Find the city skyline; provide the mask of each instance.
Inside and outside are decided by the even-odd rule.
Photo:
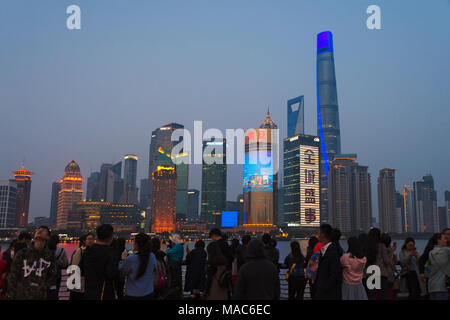
[[[5,89],[2,100],[5,110],[0,122],[1,134],[12,138],[3,145],[3,156],[0,160],[0,180],[12,179],[10,171],[16,169],[23,160],[26,167],[34,173],[31,191],[30,218],[49,215],[52,183],[59,180],[66,164],[73,159],[79,164],[83,178],[83,191],[90,172],[98,171],[102,163],[117,163],[124,154],[131,153],[139,157],[137,181],[147,176],[148,146],[151,131],[169,122],[178,122],[191,130],[194,120],[204,120],[206,128],[251,128],[270,105],[271,115],[280,128],[280,142],[286,135],[286,101],[295,96],[305,95],[305,134],[316,133],[315,58],[315,42],[317,34],[326,30],[333,31],[342,145],[342,153],[353,152],[358,153],[358,160],[368,166],[373,178],[382,167],[396,169],[396,191],[429,173],[433,174],[439,207],[444,203],[444,191],[450,189],[450,173],[446,165],[450,154],[445,142],[450,133],[444,119],[448,119],[450,94],[444,89],[450,87],[447,64],[436,64],[429,61],[444,61],[450,45],[429,34],[434,30],[446,31],[450,28],[443,22],[448,5],[442,0],[431,9],[421,5],[404,8],[399,4],[383,4],[384,23],[382,31],[368,31],[358,19],[366,2],[350,9],[347,15],[339,5],[330,3],[328,9],[305,3],[268,4],[256,10],[259,15],[270,17],[268,8],[276,8],[275,16],[288,15],[281,22],[268,19],[266,28],[258,24],[258,32],[242,18],[254,9],[253,4],[244,4],[236,15],[240,27],[246,26],[242,35],[225,31],[226,21],[222,18],[212,25],[213,31],[203,31],[187,49],[187,58],[169,51],[173,47],[186,46],[179,24],[158,36],[150,30],[151,38],[155,40],[156,54],[151,54],[151,48],[136,38],[113,54],[106,49],[116,46],[136,28],[126,17],[140,17],[140,13],[128,12],[112,32],[96,21],[88,20],[78,35],[59,28],[55,17],[35,31],[28,28],[30,16],[21,4],[8,3],[11,14],[1,19],[7,32],[12,27],[18,27],[19,37],[15,40],[7,33],[0,33],[0,39],[11,49],[2,53],[1,66],[5,71],[0,84]],[[229,186],[227,200],[234,200],[241,192],[242,166],[236,165],[227,170]],[[277,37],[294,24],[286,11],[308,9],[313,11],[312,18],[305,19],[296,31]],[[224,37],[231,57],[218,64],[212,57],[223,58],[218,49],[222,45],[209,37],[215,31]],[[201,165],[191,165],[189,175],[189,188],[201,189]],[[410,28],[393,21],[403,16],[415,16],[419,14],[426,23],[420,25],[409,20]],[[56,52],[45,58],[46,49],[33,40],[48,31],[51,37],[43,39]],[[100,12],[101,6],[79,1],[87,17]],[[130,55],[157,73],[153,77],[127,61]],[[186,32],[202,29],[218,13],[213,11],[212,18],[204,17]],[[373,214],[378,217],[376,189],[372,180]],[[58,10],[43,4],[41,8],[31,5],[36,12],[54,12]],[[179,70],[176,79],[169,77],[171,60]],[[198,68],[193,84],[185,82],[194,67]],[[99,83],[97,92],[91,91],[92,81],[103,79],[106,84]],[[119,78],[110,81],[112,75],[108,69],[114,64]],[[113,17],[119,16],[121,5],[114,4],[112,10]],[[86,52],[99,49],[97,57],[87,59]],[[152,26],[166,25],[153,14]],[[201,11],[217,8],[218,4],[205,4]],[[91,41],[103,34],[108,36],[98,44]],[[176,13],[194,12],[189,8],[182,6]],[[16,126],[18,117],[30,126]],[[58,81],[66,74],[73,74],[73,79]],[[402,52],[406,45],[411,50],[406,58]],[[54,62],[56,66],[49,68],[49,76],[42,71]],[[245,46],[252,32],[258,36]],[[163,13],[168,8],[160,3],[157,8]],[[339,15],[349,19],[347,27],[340,19]],[[174,40],[174,44],[167,44],[163,36]],[[168,59],[162,59],[161,54],[171,52]],[[21,65],[17,71],[8,61]],[[244,75],[238,71],[247,63]],[[132,73],[137,73],[137,81],[131,78]],[[119,40],[114,40],[114,32],[118,32]],[[228,7],[223,14],[232,14]],[[202,36],[207,38],[206,44],[201,41]],[[169,92],[176,96],[168,100]],[[66,134],[54,134],[65,129]],[[226,94],[219,89],[225,85]],[[142,87],[150,87],[148,94]],[[226,37],[232,34],[236,40]],[[238,111],[244,114],[236,118]]]

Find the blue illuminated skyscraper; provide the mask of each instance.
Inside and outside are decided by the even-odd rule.
[[[288,117],[288,133],[287,137],[291,137],[300,134],[304,134],[304,95],[291,99],[287,101]]]
[[[331,32],[327,31],[318,34],[317,39],[317,87],[318,123],[317,127],[321,142],[322,155],[321,164],[321,214],[323,221],[328,221],[328,178],[329,166],[334,156],[341,153],[340,129],[335,71],[334,61],[333,38]]]

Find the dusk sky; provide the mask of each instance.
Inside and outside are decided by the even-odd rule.
[[[138,155],[138,181],[148,176],[149,145],[152,130],[171,122],[177,122],[192,130],[194,120],[203,120],[203,128],[254,128],[261,124],[269,107],[273,119],[280,129],[280,138],[287,137],[286,100],[301,95],[305,96],[305,133],[317,135],[316,68],[316,34],[328,30],[333,33],[342,148],[342,153],[357,153],[359,164],[368,166],[371,174],[373,215],[378,216],[377,191],[378,171],[383,168],[395,168],[397,190],[429,173],[434,177],[439,205],[443,205],[444,190],[450,190],[450,19],[450,4],[449,0],[417,1],[346,0],[342,1],[276,0],[142,0],[138,1],[46,0],[37,1],[3,0],[0,12],[0,135],[1,139],[0,180],[12,179],[11,171],[19,169],[24,160],[26,168],[35,173],[32,179],[30,218],[50,215],[51,182],[60,180],[65,166],[73,159],[79,164],[85,182],[91,171],[99,171],[102,163],[118,162],[127,152]],[[234,200],[242,190],[242,164],[228,167],[228,200]],[[381,30],[368,30],[366,7],[375,3],[381,7]],[[68,30],[66,9],[71,3],[81,7],[81,30]],[[189,188],[201,188],[201,165],[191,166]]]

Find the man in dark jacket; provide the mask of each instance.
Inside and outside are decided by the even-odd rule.
[[[89,300],[110,300],[115,299],[117,290],[114,286],[114,281],[118,268],[117,254],[111,244],[113,240],[113,227],[107,223],[98,227],[96,231],[98,240],[98,242],[87,248],[83,257],[81,269],[83,269],[85,274],[85,290],[84,299]]]
[[[201,240],[196,242],[194,250],[190,251],[187,247],[188,252],[184,264],[187,265],[186,271],[184,291],[192,293],[191,298],[197,298],[202,290],[203,292],[205,288],[206,276],[206,263],[207,255],[204,249],[206,244]]]
[[[45,300],[47,297],[47,293],[50,288],[56,282],[56,274],[54,256],[47,246],[47,243],[50,238],[50,230],[46,226],[42,226],[37,229],[34,237],[34,241],[30,244],[30,247],[26,247],[15,253],[8,278],[8,287],[7,291],[8,299],[13,300]]]
[[[234,259],[233,254],[231,248],[228,244],[228,242],[224,239],[220,230],[220,229],[215,228],[210,231],[209,236],[213,242],[216,242],[219,246],[221,250],[227,261],[227,270],[231,270],[232,268],[232,264]]]
[[[342,282],[342,271],[340,261],[340,254],[339,249],[335,243],[331,241],[333,236],[332,227],[328,224],[324,224],[320,227],[319,236],[319,240],[322,242],[323,246],[320,250],[321,254],[320,256],[316,279],[316,299],[321,300],[341,300],[342,298],[341,288]]]
[[[246,263],[248,259],[247,258],[247,246],[248,244],[251,240],[251,236],[249,235],[244,235],[242,238],[242,244],[237,247],[236,252],[237,263],[238,271],[242,266],[242,265]]]
[[[247,247],[247,257],[249,261],[242,266],[239,272],[234,294],[232,299],[239,300],[278,300],[280,296],[280,284],[279,275],[276,266],[266,257],[263,241],[254,239],[250,241]]]

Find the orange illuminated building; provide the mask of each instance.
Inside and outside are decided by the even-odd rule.
[[[175,232],[176,208],[176,193],[177,181],[175,168],[170,166],[158,166],[152,174],[152,195],[151,218],[151,231],[155,233],[170,232]]]
[[[15,223],[16,227],[26,227],[28,223],[29,203],[30,199],[31,185],[31,175],[35,174],[25,169],[23,164],[22,168],[16,171],[13,171],[14,177],[11,181],[15,182],[17,186],[16,211],[15,219]]]
[[[60,181],[60,190],[58,196],[57,218],[56,227],[58,229],[67,229],[68,225],[68,219],[69,213],[74,207],[75,203],[82,200],[83,193],[82,182],[83,181],[78,164],[72,160],[66,167],[64,171],[64,177]]]

